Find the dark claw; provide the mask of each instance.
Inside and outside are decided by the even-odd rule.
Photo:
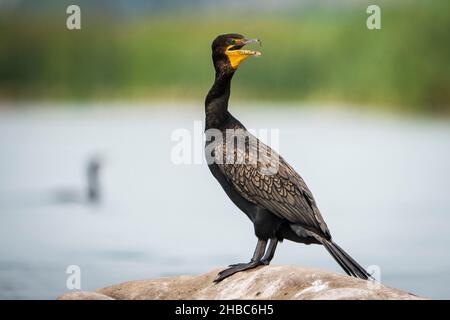
[[[234,274],[238,272],[254,268],[261,265],[265,265],[269,263],[267,263],[260,261],[252,261],[248,263],[241,263],[232,265],[228,268],[221,271],[219,273],[216,279],[214,279],[214,282],[217,283]]]
[[[238,267],[243,266],[249,264],[247,263],[239,263],[235,264],[232,264],[227,267]]]

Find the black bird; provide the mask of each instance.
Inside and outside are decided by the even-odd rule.
[[[225,34],[217,37],[212,44],[212,57],[215,69],[215,81],[205,100],[205,128],[206,138],[205,153],[210,171],[236,206],[244,212],[253,223],[255,234],[258,239],[254,255],[250,262],[231,265],[220,273],[214,281],[218,282],[238,272],[269,264],[273,257],[278,243],[285,239],[306,244],[322,244],[347,274],[367,280],[371,275],[332,240],[330,232],[318,208],[311,192],[299,174],[278,154],[249,133],[246,129],[228,110],[231,80],[239,65],[248,57],[262,55],[259,51],[241,49],[247,44],[259,42],[259,39],[247,39],[239,34]],[[243,138],[244,143],[239,145],[238,140]]]
[[[100,172],[102,168],[103,162],[102,158],[98,155],[92,155],[88,160],[86,166],[86,183],[87,181],[86,189],[81,192],[81,190],[73,189],[60,189],[55,192],[53,196],[54,200],[59,203],[76,203],[83,204],[96,205],[100,203],[101,199],[101,195]]]
[[[101,198],[101,190],[99,174],[101,168],[102,162],[100,156],[93,156],[89,161],[86,169],[87,187],[87,198],[88,202],[92,203],[96,203],[100,202]]]

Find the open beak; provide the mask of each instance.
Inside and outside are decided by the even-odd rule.
[[[254,39],[245,39],[242,41],[244,45],[255,43],[259,43],[259,44],[261,48],[262,44],[260,40],[261,39],[257,39],[258,38]]]
[[[236,45],[230,46],[226,49],[226,53],[230,61],[231,65],[234,69],[238,68],[241,62],[251,56],[260,56],[262,55],[261,51],[241,49],[248,44],[259,43],[261,47],[261,41],[258,39],[241,39]]]
[[[261,47],[261,41],[258,39],[243,39],[235,45],[227,49],[227,51],[235,51],[235,52],[243,55],[256,56],[261,56],[261,52],[259,51],[240,49],[242,48],[246,45],[255,43],[259,43]]]

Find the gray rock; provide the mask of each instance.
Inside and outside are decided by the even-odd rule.
[[[84,292],[65,294],[58,298],[62,300],[75,299],[92,299],[108,298],[130,300],[159,299],[278,299],[307,300],[328,299],[339,300],[396,299],[407,300],[424,299],[413,294],[387,287],[378,283],[366,281],[335,273],[312,269],[290,266],[264,266],[249,271],[238,273],[217,284],[212,283],[220,269],[198,276],[178,276],[147,280],[131,281],[97,290],[94,294]]]
[[[93,292],[88,292],[81,291],[77,292],[73,292],[65,294],[59,297],[58,296],[58,300],[114,300],[114,299],[108,296],[101,294]]]

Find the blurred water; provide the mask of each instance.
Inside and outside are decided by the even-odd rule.
[[[50,299],[66,292],[67,266],[75,264],[81,267],[82,290],[89,290],[124,281],[178,274],[195,274],[209,271],[213,268],[249,259],[256,243],[251,223],[229,200],[204,165],[174,165],[171,161],[171,133],[178,128],[193,130],[194,121],[203,119],[203,108],[161,105],[152,109],[138,108],[82,108],[2,110],[0,117],[0,298],[29,298]],[[302,175],[312,190],[335,240],[365,266],[379,264],[383,283],[432,298],[450,298],[450,255],[447,248],[449,243],[450,181],[450,126],[448,122],[392,118],[311,108],[310,109],[268,108],[239,109],[234,112],[249,129],[280,128],[280,152]],[[100,152],[106,161],[102,172],[103,200],[99,207],[78,203],[57,203],[53,196],[59,190],[72,189],[81,193],[85,184],[84,167],[88,158]],[[286,242],[278,250],[273,263],[308,266],[342,272],[323,248]]]

